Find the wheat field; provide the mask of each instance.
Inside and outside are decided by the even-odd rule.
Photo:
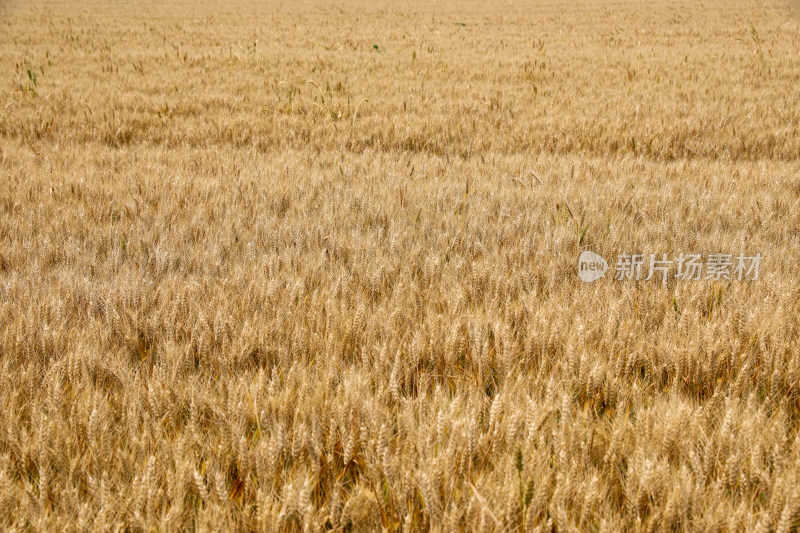
[[[0,302],[0,530],[13,531],[798,531],[800,516],[800,6],[774,0],[666,1],[420,2],[156,2],[0,0]],[[616,279],[612,258],[621,254],[710,254],[763,255],[758,279]],[[595,283],[578,278],[578,255],[588,249],[608,259],[613,268]]]

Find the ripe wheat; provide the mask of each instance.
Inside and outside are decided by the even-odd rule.
[[[472,1],[398,7],[374,1],[336,3],[46,3],[37,1],[0,4],[0,232],[0,530],[396,531],[797,530],[800,519],[800,291],[796,282],[800,253],[800,17],[788,3],[727,0],[711,4],[582,1],[485,5]],[[583,248],[600,253],[761,253],[765,259],[761,278],[748,282],[613,282],[580,283],[575,264]]]

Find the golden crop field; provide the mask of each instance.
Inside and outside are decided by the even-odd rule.
[[[800,5],[777,0],[653,1],[548,0],[523,2],[245,1],[0,1],[0,531],[798,531],[800,516]],[[758,276],[681,278],[678,261],[651,279],[653,258],[719,254],[763,258]],[[586,250],[605,258],[610,268],[600,280],[583,283],[578,260]],[[642,273],[619,269],[625,255],[643,254]]]

